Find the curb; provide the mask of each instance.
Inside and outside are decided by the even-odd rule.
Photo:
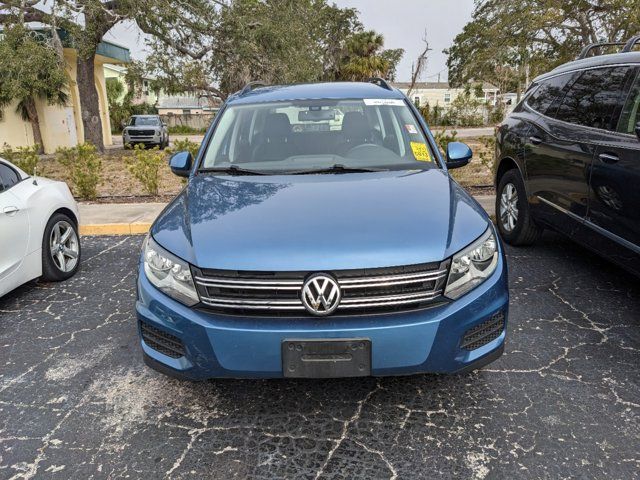
[[[123,223],[119,224],[100,224],[80,225],[79,230],[80,235],[88,236],[111,235],[139,235],[146,234],[149,230],[152,224],[150,223]]]

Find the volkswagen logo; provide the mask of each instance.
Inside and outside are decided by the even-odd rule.
[[[307,279],[304,284],[302,290],[302,301],[304,306],[309,313],[319,316],[325,316],[329,315],[335,311],[339,304],[341,299],[341,290],[336,280],[328,274],[315,274]]]

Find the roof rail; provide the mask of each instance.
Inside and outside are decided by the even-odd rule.
[[[622,50],[622,52],[626,53],[632,51],[636,44],[640,43],[640,35],[637,35],[633,37],[627,42]]]
[[[589,52],[594,49],[597,48],[612,46],[624,46],[628,43],[622,42],[605,42],[603,43],[594,43],[587,46],[583,48],[583,49],[577,58],[579,60],[586,58]]]
[[[393,90],[393,89],[388,82],[384,79],[380,77],[373,77],[368,80],[369,83],[372,83],[388,90]]]
[[[268,86],[268,84],[262,81],[253,81],[248,83],[247,83],[239,93],[238,95],[241,96],[249,92],[258,87],[261,87]]]

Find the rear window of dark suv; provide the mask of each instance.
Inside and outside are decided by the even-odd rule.
[[[541,81],[538,86],[534,89],[532,94],[526,99],[526,104],[535,111],[544,115],[548,115],[550,108],[556,99],[560,98],[567,84],[575,77],[576,73],[569,73],[560,75],[547,79]]]
[[[555,114],[550,115],[559,120],[574,124],[606,130],[614,130],[614,112],[620,100],[625,80],[631,67],[616,67],[585,70],[571,86],[565,95]]]
[[[566,73],[542,80],[534,91],[526,100],[526,104],[532,109],[541,114],[564,122],[587,127],[608,130],[615,130],[618,116],[616,110],[620,105],[620,98],[629,75],[634,73],[634,67],[628,66],[594,68],[582,71]]]

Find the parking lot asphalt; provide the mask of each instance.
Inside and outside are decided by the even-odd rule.
[[[299,381],[284,380],[252,381],[231,380],[190,383],[167,378],[143,366],[137,338],[134,312],[136,264],[142,237],[83,237],[83,267],[77,276],[62,284],[26,285],[0,300],[0,478],[391,478],[638,478],[640,467],[640,281],[556,235],[548,234],[536,248],[508,249],[511,291],[510,323],[505,356],[481,371],[459,376],[420,375],[408,377]]]

